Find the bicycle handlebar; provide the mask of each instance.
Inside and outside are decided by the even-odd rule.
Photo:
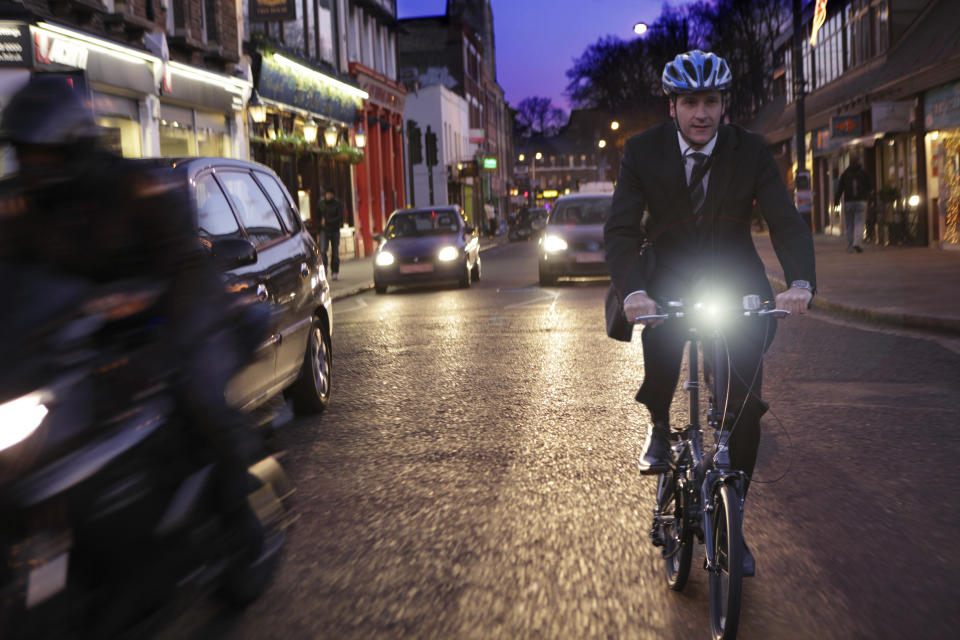
[[[684,309],[684,304],[677,302],[670,302],[667,306],[673,308],[665,313],[651,314],[640,316],[634,318],[634,324],[649,320],[657,320],[680,319],[686,317],[687,313]],[[742,312],[744,317],[772,317],[776,319],[783,318],[791,315],[790,311],[772,308],[760,308],[762,309],[746,310]]]

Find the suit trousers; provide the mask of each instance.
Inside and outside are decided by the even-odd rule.
[[[339,253],[340,237],[340,228],[335,229],[324,229],[321,233],[321,252],[325,266],[329,269],[332,274],[338,274],[340,263]],[[327,254],[328,244],[330,248],[330,257],[328,262]]]
[[[760,437],[760,419],[768,408],[761,398],[763,354],[772,342],[776,327],[775,321],[765,318],[750,318],[723,333],[730,364],[729,400],[723,426],[731,431],[728,443],[731,462],[734,468],[744,471],[749,479],[755,467]],[[671,321],[655,327],[645,327],[641,335],[644,358],[644,378],[635,400],[646,405],[653,420],[669,422],[670,407],[678,382],[684,354],[684,347],[689,338],[688,329],[682,321]],[[704,371],[710,376],[717,365],[713,360],[713,341],[705,339],[702,343]],[[725,367],[727,363],[721,361],[720,366]]]

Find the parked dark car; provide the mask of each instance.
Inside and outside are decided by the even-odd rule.
[[[539,281],[542,286],[552,286],[559,277],[603,276],[609,275],[604,259],[603,226],[607,218],[612,201],[612,194],[572,194],[559,198],[555,201],[539,244]]]
[[[220,158],[144,159],[155,171],[176,175],[192,191],[198,230],[202,243],[210,249],[211,256],[224,270],[225,285],[230,292],[253,295],[271,306],[271,324],[268,339],[258,346],[251,362],[232,379],[227,390],[227,400],[233,405],[246,410],[252,409],[282,392],[292,401],[294,411],[299,414],[320,413],[330,401],[332,361],[332,303],[331,292],[318,248],[304,227],[295,201],[274,172],[266,166],[250,162]]]
[[[481,262],[479,254],[479,238],[477,230],[468,224],[462,211],[456,204],[430,208],[397,210],[391,214],[384,232],[375,236],[379,242],[374,259],[374,283],[376,293],[386,293],[387,286],[450,281],[458,283],[460,287],[466,288],[481,277]]]

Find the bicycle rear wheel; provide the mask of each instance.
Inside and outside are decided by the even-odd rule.
[[[683,519],[683,502],[682,493],[678,491],[676,472],[671,471],[657,475],[657,500],[660,516],[657,532],[663,544],[662,554],[664,559],[668,585],[671,590],[680,591],[686,585],[690,571],[693,547],[693,537]]]
[[[741,604],[742,588],[742,557],[743,543],[741,527],[741,514],[738,497],[735,488],[728,484],[721,484],[714,493],[714,510],[710,535],[714,545],[714,566],[709,579],[711,625],[714,640],[730,640],[736,637]]]

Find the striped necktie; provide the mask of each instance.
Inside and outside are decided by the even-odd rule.
[[[702,218],[702,209],[705,201],[704,174],[705,174],[704,165],[708,157],[705,153],[693,152],[687,155],[694,160],[694,166],[690,175],[691,182],[689,189],[693,211],[697,225],[700,225]]]

